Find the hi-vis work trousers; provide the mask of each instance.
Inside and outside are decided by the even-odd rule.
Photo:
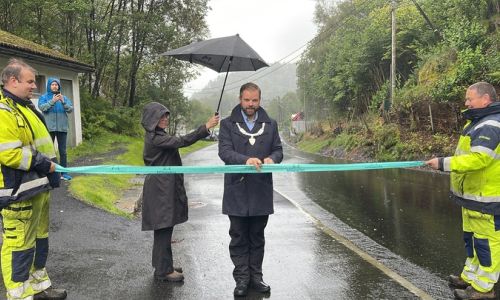
[[[493,289],[495,283],[498,281],[500,273],[500,215],[491,215],[463,208],[462,209],[462,215],[465,246],[467,254],[467,258],[461,276],[462,279],[472,285],[475,290],[482,292],[487,292]]]
[[[48,251],[49,207],[49,192],[43,192],[30,199],[15,203],[3,209],[1,213],[3,220],[3,243],[1,251],[1,265],[3,278],[7,293],[7,299],[24,299],[29,300],[33,299],[33,295],[42,291],[51,286],[50,280],[46,272],[45,267]]]

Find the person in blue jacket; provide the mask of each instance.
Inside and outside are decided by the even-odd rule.
[[[47,92],[40,97],[38,103],[38,108],[43,112],[49,132],[53,142],[57,138],[58,147],[60,158],[60,165],[67,168],[67,155],[66,146],[68,127],[68,114],[73,111],[73,106],[71,100],[62,94],[60,80],[57,78],[49,78],[47,82]],[[73,178],[66,173],[62,173],[61,179],[66,180],[70,180]]]

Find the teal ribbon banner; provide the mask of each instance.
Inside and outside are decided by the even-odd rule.
[[[400,168],[420,167],[425,165],[423,161],[409,161],[405,162],[390,162],[368,163],[338,164],[266,164],[262,165],[260,172],[256,170],[254,166],[250,165],[224,165],[190,166],[142,166],[120,165],[103,165],[93,166],[71,167],[66,168],[56,165],[56,172],[95,174],[196,174],[222,173],[262,173],[285,172],[320,172],[343,171],[366,170]]]

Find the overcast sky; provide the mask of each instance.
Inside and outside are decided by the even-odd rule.
[[[304,45],[315,36],[316,30],[313,20],[316,0],[210,0],[209,5],[212,9],[208,12],[207,21],[210,32],[210,38],[223,37],[238,34],[246,42],[269,64],[273,63],[285,57]],[[204,87],[208,82],[218,76],[218,72],[202,67],[196,67],[202,73],[198,78],[185,86],[185,94],[189,95]],[[292,57],[300,53],[296,52]]]

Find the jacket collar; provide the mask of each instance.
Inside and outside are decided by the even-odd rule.
[[[3,96],[8,98],[12,100],[15,103],[25,107],[28,107],[33,113],[37,115],[37,117],[41,120],[43,124],[47,127],[45,119],[41,112],[37,110],[35,106],[31,100],[25,100],[14,95],[4,88],[2,88],[2,92]]]
[[[29,100],[25,100],[18,97],[13,94],[4,88],[2,88],[2,92],[4,96],[5,97],[9,98],[14,101],[14,102],[23,106],[33,106],[33,103]]]
[[[467,119],[468,120],[472,120],[480,119],[488,115],[500,113],[500,102],[493,102],[488,106],[484,108],[471,109],[467,109],[462,112],[463,117]]]
[[[243,123],[245,122],[241,113],[241,106],[239,103],[238,105],[234,107],[229,118],[233,122],[239,123]],[[271,120],[267,114],[267,113],[261,106],[258,110],[258,118],[255,123],[269,123],[272,121]]]

